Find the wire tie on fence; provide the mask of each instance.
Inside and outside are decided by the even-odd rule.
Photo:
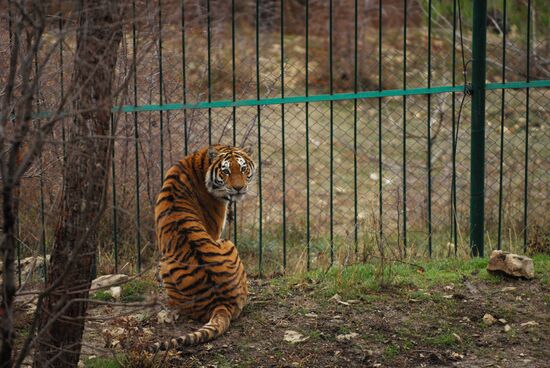
[[[464,87],[464,91],[465,95],[470,96],[474,95],[473,94],[473,90],[471,84],[472,83],[466,83]]]

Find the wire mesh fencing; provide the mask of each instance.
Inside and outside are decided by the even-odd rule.
[[[469,256],[470,225],[471,97],[464,93],[470,89],[472,49],[472,2],[464,0],[443,1],[421,0],[371,1],[345,0],[295,0],[217,1],[213,0],[137,1],[130,5],[118,64],[119,78],[130,77],[112,112],[113,155],[108,200],[110,205],[99,226],[98,272],[137,272],[156,263],[153,210],[164,172],[181,157],[205,145],[218,143],[251,147],[257,164],[256,187],[248,198],[235,205],[224,236],[235,241],[250,273],[265,274],[304,270],[358,262],[380,254],[397,258]],[[485,158],[485,248],[523,252],[548,248],[550,233],[550,151],[549,114],[550,90],[548,11],[542,1],[490,1],[487,26]],[[28,174],[23,185],[20,218],[20,258],[47,253],[53,234],[57,199],[62,188],[64,144],[64,127],[71,122],[67,119],[57,126],[38,164]],[[42,77],[39,98],[41,112],[62,96],[70,78],[76,38],[70,31],[76,8],[62,1],[62,7],[52,6],[48,38],[63,40],[45,68],[47,77]],[[10,29],[2,28],[3,51],[8,50]]]

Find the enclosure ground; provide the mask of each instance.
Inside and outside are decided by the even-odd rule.
[[[84,342],[86,355],[81,357],[86,367],[311,367],[447,367],[547,367],[550,357],[550,257],[535,257],[536,280],[513,280],[488,274],[485,270],[486,260],[453,260],[422,262],[417,264],[387,263],[382,270],[379,260],[372,263],[267,280],[250,279],[251,299],[241,318],[234,322],[227,333],[211,343],[152,357],[143,351],[144,346],[159,339],[190,331],[199,324],[180,318],[174,322],[159,323],[158,314],[162,307],[142,308],[137,312],[124,307],[102,305],[91,309]],[[153,288],[145,300],[156,296],[163,300],[163,293],[150,280],[139,286],[134,285],[126,293],[126,300],[140,299],[131,293],[144,290],[144,284]],[[106,336],[110,343],[119,338],[124,348],[106,349]],[[285,340],[286,331],[295,331],[300,342],[292,343]],[[488,313],[498,320],[492,325],[485,324],[482,317]],[[505,332],[505,325],[510,325],[510,331]]]

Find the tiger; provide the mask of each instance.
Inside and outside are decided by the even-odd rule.
[[[196,331],[162,342],[153,344],[152,351],[178,349],[211,341],[227,331],[232,320],[238,318],[247,302],[248,294],[247,277],[235,245],[230,240],[220,239],[225,223],[228,204],[242,199],[247,193],[255,173],[255,165],[246,149],[224,145],[215,145],[205,147],[179,161],[167,171],[154,209],[157,246],[161,256],[159,273],[171,306],[176,307],[181,315],[206,323]]]

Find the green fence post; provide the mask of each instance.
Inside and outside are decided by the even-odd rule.
[[[472,63],[472,100],[471,115],[472,119],[471,126],[471,158],[470,165],[471,169],[470,178],[470,245],[473,256],[478,256],[483,257],[484,251],[484,186],[485,152],[485,89],[486,67],[486,36],[487,0],[474,0],[473,5]]]

